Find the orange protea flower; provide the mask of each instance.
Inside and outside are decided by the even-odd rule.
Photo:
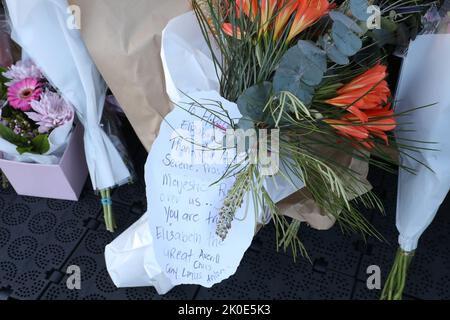
[[[369,138],[369,131],[365,128],[361,126],[354,125],[351,121],[342,120],[326,119],[324,121],[338,131],[341,135],[354,138],[358,140],[365,140]]]
[[[276,39],[280,37],[287,23],[297,8],[298,4],[298,0],[280,0],[282,1],[278,1],[278,5],[279,11],[277,12],[277,16],[275,20],[274,33],[274,38]]]
[[[278,5],[278,0],[261,0],[261,19],[262,33],[266,33],[268,29],[272,19],[274,13]]]
[[[386,66],[378,64],[357,77],[336,92],[340,95],[324,102],[338,107],[345,108],[363,122],[368,122],[368,115],[361,110],[382,109],[392,95],[385,79],[387,75]]]
[[[236,6],[237,12],[239,17],[241,10],[249,17],[255,19],[258,13],[258,0],[236,0]]]
[[[297,11],[286,42],[289,42],[293,39],[299,34],[307,28],[316,22],[322,17],[329,11],[330,7],[328,0],[297,0]]]
[[[374,144],[370,139],[371,138],[377,137],[383,140],[387,145],[389,144],[388,137],[386,133],[395,129],[396,127],[396,121],[394,117],[394,112],[391,108],[390,103],[387,106],[381,109],[375,109],[366,111],[365,114],[368,118],[367,122],[362,122],[353,114],[345,116],[339,120],[333,120],[329,119],[324,121],[330,125],[342,135],[360,141],[365,147],[369,149],[373,148]]]
[[[222,26],[222,28],[223,32],[229,36],[234,37],[240,40],[241,38],[242,40],[242,35],[239,27],[236,27],[234,26],[230,23],[224,23]]]
[[[371,135],[383,139],[388,146],[388,138],[386,132],[394,130],[396,127],[396,121],[394,117],[394,112],[391,108],[390,103],[381,109],[377,109],[367,110],[365,113],[369,120],[365,123],[361,123],[357,117],[353,115],[349,115],[343,118],[346,120],[352,121],[354,123],[358,123],[368,130]]]

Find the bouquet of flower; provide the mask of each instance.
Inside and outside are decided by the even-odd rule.
[[[45,164],[58,164],[65,150],[72,131],[75,112],[73,108],[46,79],[41,71],[30,59],[20,61],[6,69],[1,68],[0,85],[0,150],[3,154],[3,159],[14,161]],[[2,185],[5,189],[9,183],[6,174],[2,171]]]
[[[12,38],[39,66],[45,74],[47,78],[62,95],[74,108],[80,125],[77,129],[83,137],[84,144],[79,145],[79,151],[72,153],[71,158],[77,154],[81,157],[85,156],[86,161],[70,162],[87,164],[93,189],[100,192],[102,197],[101,201],[104,209],[106,228],[114,232],[115,224],[112,214],[112,200],[110,194],[112,188],[127,183],[130,178],[130,173],[121,156],[111,140],[103,129],[102,118],[107,87],[88,51],[81,37],[76,12],[68,12],[68,8],[72,8],[68,0],[49,1],[45,0],[5,0],[12,31]],[[64,126],[53,129],[47,140],[52,144],[52,135]],[[49,50],[49,48],[58,48],[58,50]],[[39,37],[34,36],[39,33]]]
[[[27,153],[43,155],[56,150],[59,146],[51,147],[50,142],[55,140],[48,137],[53,134],[70,134],[74,118],[74,109],[57,91],[45,78],[37,66],[30,60],[24,60],[18,62],[2,73],[2,99],[3,103],[0,115],[0,137],[6,141],[16,146],[16,150],[19,155]],[[65,141],[68,137],[59,137],[59,141]],[[64,130],[55,130],[64,126]]]
[[[397,124],[393,108],[393,99],[386,80],[387,68],[383,60],[385,49],[380,42],[381,34],[389,34],[403,18],[388,13],[404,4],[384,2],[379,3],[378,15],[370,16],[369,2],[357,0],[344,1],[341,5],[324,0],[232,0],[228,1],[194,0],[193,7],[212,58],[220,86],[220,95],[236,104],[243,117],[236,123],[229,123],[234,129],[270,129],[279,131],[279,150],[267,150],[279,154],[281,166],[289,169],[283,175],[286,180],[301,179],[317,204],[336,219],[343,230],[357,231],[374,236],[379,236],[357,209],[358,204],[382,210],[381,202],[352,170],[340,164],[325,151],[331,149],[389,170],[387,162],[399,163],[387,154],[385,146],[398,149],[411,147],[395,141],[392,131]],[[248,156],[238,167],[231,166],[225,176],[236,176],[236,187],[231,189],[218,216],[217,233],[222,239],[226,237],[237,208],[239,208],[246,193],[251,193],[258,203],[270,212],[277,229],[277,242],[280,246],[306,253],[298,237],[299,221],[288,222],[279,212],[266,187],[267,178],[261,174],[262,165]],[[380,20],[379,26],[371,27],[372,19]],[[351,203],[357,194],[361,196]]]
[[[396,224],[399,234],[398,240],[399,246],[393,262],[392,268],[387,278],[382,295],[382,299],[391,300],[402,300],[403,291],[407,288],[407,279],[410,265],[414,263],[414,258],[422,236],[434,219],[447,195],[450,190],[450,172],[449,168],[450,154],[450,145],[448,124],[450,117],[450,99],[448,88],[450,84],[448,57],[450,50],[450,6],[450,2],[445,0],[440,10],[433,6],[423,17],[424,27],[420,35],[409,46],[408,51],[403,63],[397,94],[398,102],[397,107],[399,111],[407,109],[410,105],[433,104],[433,108],[426,108],[410,114],[403,124],[398,126],[397,138],[406,141],[411,141],[417,148],[423,148],[413,156],[421,160],[421,165],[412,162],[410,157],[412,150],[401,155],[400,161],[404,165],[417,167],[413,174],[401,169],[399,175],[397,201]],[[429,147],[423,141],[432,142]]]

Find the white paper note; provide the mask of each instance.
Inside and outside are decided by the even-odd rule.
[[[233,150],[227,155],[222,151],[211,151],[221,146],[222,138],[228,125],[201,107],[189,106],[189,113],[178,106],[166,118],[161,127],[160,134],[152,148],[146,168],[147,193],[150,213],[150,225],[157,260],[162,270],[174,285],[183,284],[198,284],[208,288],[234,274],[254,235],[256,223],[255,212],[252,199],[247,199],[237,213],[227,238],[223,241],[215,234],[218,214],[228,190],[234,184],[234,177],[212,184],[221,178],[228,166],[224,159],[234,159]],[[214,91],[193,93],[186,101],[193,99],[203,104],[211,103],[208,99],[221,102],[230,114],[231,118],[240,118],[236,105],[222,98]],[[193,143],[194,137],[202,137],[203,146]],[[192,155],[188,161],[181,156]],[[181,129],[185,132],[174,131]]]

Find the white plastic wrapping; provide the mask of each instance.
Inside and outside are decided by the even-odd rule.
[[[397,96],[397,103],[396,112],[403,112],[416,107],[424,106],[436,103],[436,105],[412,112],[407,116],[398,117],[399,126],[397,132],[399,142],[424,148],[434,148],[440,151],[431,151],[423,150],[419,153],[403,150],[433,170],[428,169],[423,165],[406,156],[402,155],[401,160],[402,165],[417,170],[415,175],[410,173],[400,169],[399,180],[397,210],[397,227],[400,233],[399,242],[402,249],[408,252],[415,250],[421,235],[433,220],[450,187],[450,65],[449,61],[450,51],[450,35],[446,34],[439,35],[420,35],[409,47],[408,54],[403,63]],[[437,144],[424,144],[400,139],[408,139],[417,141],[432,142]]]
[[[162,272],[160,266],[156,261],[153,246],[153,240],[149,228],[149,213],[146,213],[128,229],[110,244],[106,246],[105,257],[107,269],[114,283],[118,287],[131,287],[154,286],[159,294],[164,294],[174,287]]]
[[[105,189],[122,183],[128,180],[130,174],[120,155],[102,129],[100,124],[105,98],[106,86],[90,57],[81,38],[79,30],[70,27],[69,6],[67,0],[5,0],[12,25],[12,37],[29,55],[32,59],[41,69],[47,78],[62,94],[66,100],[71,102],[76,110],[78,118],[85,128],[85,145],[86,157],[94,189]]]

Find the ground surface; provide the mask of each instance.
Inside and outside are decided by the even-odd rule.
[[[301,237],[311,256],[312,264],[302,259],[296,262],[286,253],[276,251],[274,244],[275,234],[272,226],[265,227],[255,238],[235,276],[211,289],[189,286],[177,287],[165,296],[159,296],[153,288],[116,289],[106,271],[103,253],[104,247],[145,212],[145,192],[142,178],[133,185],[122,186],[114,192],[114,208],[120,229],[114,236],[105,231],[99,200],[92,191],[88,182],[79,203],[17,196],[12,189],[0,191],[0,299],[323,299],[377,299],[380,292],[368,290],[366,286],[367,266],[380,265],[384,281],[396,249],[396,233],[394,219],[396,192],[396,177],[371,169],[370,178],[376,191],[386,204],[387,216],[367,211],[366,215],[391,244],[369,239],[366,244],[360,236],[344,236],[336,226],[331,231],[319,232],[303,226],[300,231]],[[422,239],[420,248],[412,265],[405,298],[410,299],[450,299],[450,202],[448,200]],[[78,292],[66,289],[66,270],[69,265],[79,265],[82,270],[82,288]],[[145,153],[137,144],[130,147],[136,160],[138,176],[142,176]]]

